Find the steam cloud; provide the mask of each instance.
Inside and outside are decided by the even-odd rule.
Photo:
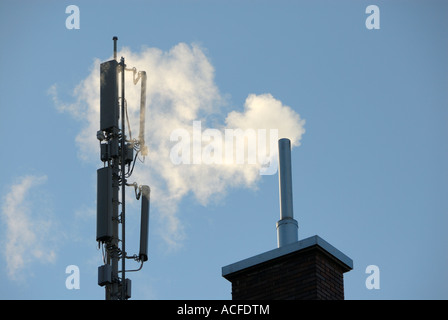
[[[254,188],[259,178],[260,163],[255,165],[228,163],[224,164],[174,165],[170,159],[170,151],[175,142],[170,141],[170,134],[177,129],[184,129],[192,134],[192,121],[202,121],[202,131],[207,129],[209,117],[220,113],[221,107],[227,104],[214,82],[214,68],[200,47],[194,44],[179,43],[166,53],[156,48],[147,48],[137,53],[125,48],[117,55],[125,57],[127,66],[146,71],[148,76],[147,87],[146,140],[149,149],[149,155],[143,163],[137,163],[131,180],[151,186],[151,201],[163,218],[164,231],[160,233],[169,245],[174,247],[181,243],[185,235],[178,210],[178,204],[183,197],[191,192],[201,204],[206,205],[214,197],[223,196],[228,188],[239,187]],[[250,93],[245,102],[243,111],[233,111],[222,117],[221,124],[213,124],[213,128],[223,130],[227,128],[254,129],[278,129],[279,138],[286,137],[291,139],[293,146],[298,146],[304,131],[304,122],[296,112],[269,94],[256,95]],[[52,86],[49,91],[57,108],[63,112],[67,112],[86,124],[75,138],[81,159],[99,163],[99,147],[96,133],[99,128],[100,96],[99,60],[96,60],[88,76],[74,90],[75,102],[71,104],[62,103],[58,98],[56,85]],[[132,72],[126,72],[126,97],[133,138],[138,136],[139,118],[140,84],[132,85]],[[273,156],[278,155],[274,149]]]

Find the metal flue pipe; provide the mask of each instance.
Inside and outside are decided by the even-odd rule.
[[[298,241],[298,224],[293,215],[293,206],[292,183],[291,154],[291,143],[289,139],[283,138],[278,141],[279,155],[279,186],[280,208],[280,219],[277,223],[277,233],[278,247],[280,247]]]

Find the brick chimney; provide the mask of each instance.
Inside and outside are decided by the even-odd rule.
[[[344,300],[344,293],[343,274],[353,269],[353,261],[344,254],[317,235],[298,241],[298,224],[293,215],[291,157],[291,145],[289,139],[280,139],[278,143],[279,149],[279,182],[280,204],[280,219],[277,223],[278,248],[224,267],[222,269],[222,276],[232,283],[232,300],[261,300],[265,299],[278,300]]]
[[[344,300],[344,293],[343,274],[353,269],[353,261],[348,257],[317,235],[300,241],[295,242],[232,264],[222,268],[222,276],[232,283],[232,300]]]

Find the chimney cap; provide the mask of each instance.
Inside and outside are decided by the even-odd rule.
[[[294,243],[277,248],[266,252],[240,261],[226,266],[222,267],[222,276],[228,280],[234,274],[238,272],[281,257],[301,251],[305,250],[314,246],[318,246],[340,263],[344,268],[345,272],[349,271],[353,269],[353,260],[323,239],[317,235],[298,241]]]

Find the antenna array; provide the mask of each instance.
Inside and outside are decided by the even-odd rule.
[[[144,184],[140,186],[136,183],[128,184],[127,180],[132,174],[137,157],[139,153],[144,157],[149,153],[144,139],[146,94],[146,71],[137,72],[136,68],[126,68],[125,60],[122,56],[120,62],[117,61],[117,37],[114,37],[114,59],[100,64],[100,129],[97,133],[97,137],[100,142],[100,157],[104,167],[97,170],[97,230],[96,239],[103,252],[103,265],[98,268],[98,285],[105,287],[106,300],[125,300],[131,298],[131,280],[126,278],[126,272],[139,271],[148,257],[149,204],[150,200],[150,188]],[[140,246],[139,254],[130,256],[126,254],[125,227],[125,186],[134,187],[137,199],[142,198]],[[134,75],[134,85],[141,81],[140,118],[139,139],[127,138],[125,128],[127,117],[127,105],[125,97],[125,71],[132,71]],[[140,263],[140,267],[135,270],[126,270],[125,265],[126,259],[132,259]],[[119,224],[121,224],[121,236],[119,232]],[[119,98],[119,88],[122,92]],[[119,264],[121,259],[121,271]]]

